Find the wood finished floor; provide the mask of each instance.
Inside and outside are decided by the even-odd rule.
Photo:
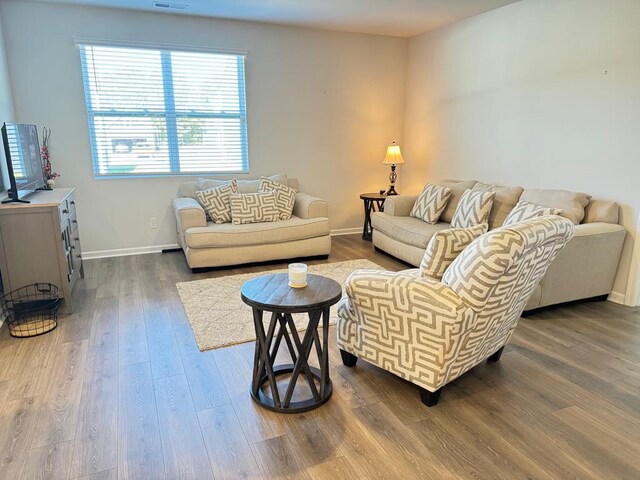
[[[324,407],[303,415],[277,415],[255,406],[248,395],[253,343],[201,353],[197,348],[174,285],[179,281],[277,268],[283,265],[260,266],[192,275],[180,253],[146,255],[86,261],[86,277],[75,289],[76,312],[62,319],[56,331],[34,339],[11,339],[4,327],[0,334],[0,479],[202,479],[269,478],[304,479],[446,479],[450,478],[639,479],[640,471],[640,311],[606,302],[581,304],[552,309],[521,321],[499,364],[480,365],[446,388],[437,407],[428,409],[419,402],[417,391],[409,384],[361,361],[354,370],[341,366],[333,329],[330,356],[334,395]],[[367,257],[390,269],[406,268],[400,263],[373,251],[372,245],[356,236],[335,237],[330,262]]]

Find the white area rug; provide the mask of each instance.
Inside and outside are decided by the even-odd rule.
[[[199,349],[203,351],[256,340],[251,308],[241,300],[240,287],[248,280],[264,274],[283,273],[287,272],[287,268],[256,273],[235,275],[180,283],[176,285],[188,319],[193,330]],[[360,259],[351,261],[313,265],[309,265],[309,272],[331,278],[343,285],[351,272],[357,269],[384,269],[370,260]],[[294,321],[299,330],[305,330],[308,318],[307,314],[294,314]],[[335,308],[331,308],[331,324],[335,324],[337,318]],[[271,315],[265,315],[265,324],[269,321]]]

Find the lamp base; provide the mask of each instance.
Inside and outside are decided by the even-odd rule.
[[[393,164],[391,166],[391,171],[389,175],[390,186],[386,193],[387,196],[397,195],[398,194],[395,189],[395,183],[397,179],[396,166],[397,165]]]

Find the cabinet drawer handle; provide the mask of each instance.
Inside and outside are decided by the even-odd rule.
[[[69,213],[68,209],[63,209],[63,214],[65,214]]]
[[[77,224],[77,220],[74,219],[72,222],[72,223]]]
[[[73,200],[69,203],[71,203],[71,205],[75,205],[76,204],[75,200]]]
[[[80,241],[80,238],[79,237],[75,237],[74,240],[76,241]]]

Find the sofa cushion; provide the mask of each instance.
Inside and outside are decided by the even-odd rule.
[[[410,212],[410,216],[420,219],[428,223],[433,224],[437,223],[439,218],[447,203],[451,194],[451,189],[446,187],[442,187],[435,185],[427,184],[415,202]]]
[[[554,208],[563,209],[560,215],[570,220],[576,225],[580,223],[585,215],[585,208],[588,204],[591,196],[585,193],[567,191],[565,190],[541,189],[526,189],[521,196],[520,200],[542,206]]]
[[[450,228],[449,224],[442,222],[431,224],[425,222],[417,218],[411,217],[402,217],[392,216],[382,212],[375,212],[372,216],[372,228],[381,232],[392,239],[406,244],[420,248],[425,249],[433,235],[438,231]]]
[[[614,224],[618,224],[619,220],[619,207],[617,203],[611,201],[592,199],[585,208],[585,215],[581,223],[590,223],[601,222]]]
[[[279,220],[280,214],[277,205],[277,197],[274,191],[264,192],[241,194],[234,194],[230,196],[230,202],[232,222],[235,225],[266,222],[275,222]]]
[[[451,223],[451,226],[455,228],[466,228],[486,224],[488,224],[489,216],[492,206],[495,193],[488,191],[476,191],[468,190],[462,195]]]
[[[287,220],[269,223],[259,223],[236,225],[230,223],[224,224],[215,224],[210,221],[206,227],[195,227],[188,229],[185,235],[185,243],[190,248],[211,248],[232,247],[254,245],[265,245],[325,236],[329,235],[329,224],[327,218],[318,218],[302,219],[294,216]]]
[[[487,223],[467,228],[452,228],[436,232],[428,243],[425,253],[420,266],[420,272],[421,276],[427,276],[439,280],[442,278],[447,268],[464,249],[472,242],[487,231]]]
[[[260,179],[252,180],[245,180],[239,179],[237,182],[239,193],[256,193],[259,191]],[[198,184],[202,189],[217,186],[221,183],[227,182],[224,180],[208,179],[200,178],[198,180]],[[288,180],[286,174],[276,174],[265,178],[284,185],[288,185]]]
[[[451,189],[451,195],[447,204],[441,215],[439,220],[444,222],[451,223],[462,194],[467,190],[472,189],[477,182],[475,180],[467,181],[462,181],[446,179],[437,183],[438,185]]]
[[[506,217],[518,202],[523,192],[523,188],[519,186],[513,187],[508,187],[492,184],[488,184],[481,182],[477,182],[472,189],[474,191],[487,191],[494,192],[495,195],[489,219],[489,229],[493,229],[502,226]]]
[[[556,209],[537,205],[524,201],[520,201],[509,214],[505,220],[503,225],[506,226],[512,225],[523,221],[538,217],[549,215],[560,215],[563,211],[560,209]]]
[[[231,222],[231,218],[230,198],[232,194],[238,194],[236,180],[234,179],[219,186],[206,189],[196,192],[196,197],[211,219],[215,223],[226,223]]]
[[[276,195],[276,203],[279,213],[280,220],[286,220],[291,217],[296,197],[296,190],[288,186],[272,180],[266,177],[261,177],[260,180],[259,192],[268,192],[273,191]]]

